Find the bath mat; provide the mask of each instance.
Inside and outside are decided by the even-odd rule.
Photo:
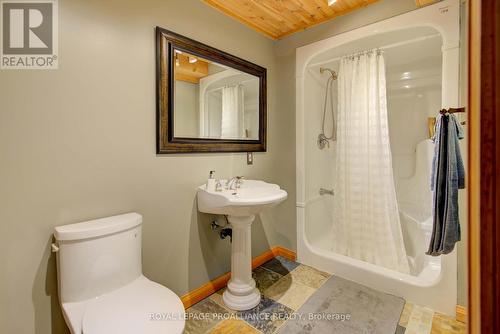
[[[329,334],[333,333],[350,334],[388,334],[395,333],[405,303],[404,299],[380,292],[356,283],[338,277],[332,276],[315,292],[290,320],[286,322],[279,332],[285,334]]]

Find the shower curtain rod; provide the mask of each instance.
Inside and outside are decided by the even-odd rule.
[[[401,42],[390,44],[383,46],[382,46],[377,49],[384,50],[385,50],[405,45],[415,43],[415,42],[424,41],[435,37],[442,36],[438,33],[430,35],[429,35]],[[346,55],[342,56],[341,56],[333,58],[323,61],[311,64],[307,67],[313,67],[327,64],[339,60]]]
[[[221,90],[226,86],[222,86],[220,87],[209,89],[206,91],[207,93],[214,92],[220,90]],[[242,81],[238,83],[239,85],[252,81],[256,80],[254,79],[248,79],[243,81]]]

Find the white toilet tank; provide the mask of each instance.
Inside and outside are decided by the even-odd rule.
[[[56,227],[54,235],[56,240],[56,245],[59,249],[57,253],[59,296],[62,303],[83,301],[117,289],[137,279],[142,273],[141,250],[141,232],[142,216],[136,213],[129,213],[120,215],[73,224]]]

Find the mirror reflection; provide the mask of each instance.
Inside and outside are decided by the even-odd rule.
[[[174,53],[175,66],[173,68],[175,81],[174,88],[174,137],[181,138],[201,138],[222,139],[259,140],[259,77],[228,67],[176,49]]]

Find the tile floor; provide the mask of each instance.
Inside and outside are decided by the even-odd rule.
[[[290,261],[282,257],[277,257],[257,268],[253,272],[257,287],[262,293],[262,301],[256,308],[247,311],[237,312],[226,308],[222,301],[223,289],[201,301],[187,310],[188,316],[186,323],[185,334],[229,334],[233,333],[244,334],[267,334],[276,333],[284,323],[286,318],[300,308],[308,299],[331,275],[317,270],[311,267]],[[440,314],[430,309],[410,303],[406,303],[400,319],[396,334],[466,334],[466,326],[451,317]]]
[[[403,310],[396,333],[397,334],[403,333],[408,334],[463,334],[467,333],[466,324],[456,321],[455,318],[435,312],[431,309],[407,302]]]

